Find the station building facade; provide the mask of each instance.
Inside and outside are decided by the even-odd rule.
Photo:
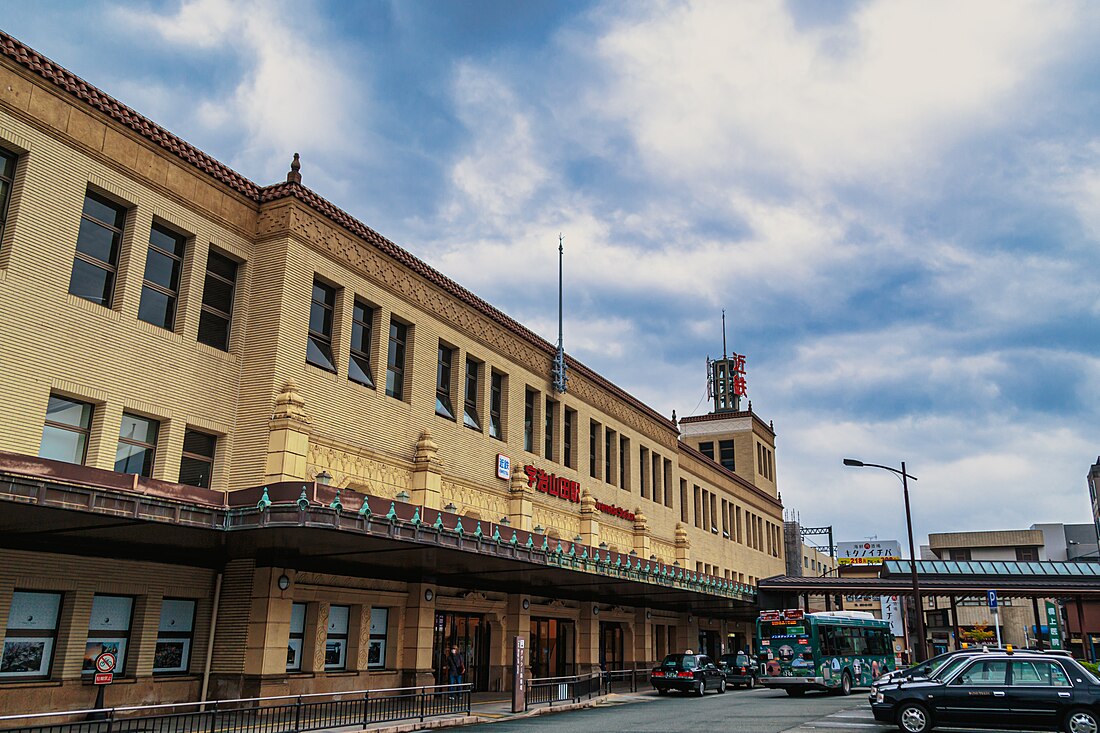
[[[774,478],[774,431],[749,409],[737,417],[767,454],[767,472],[726,465],[680,437],[680,427],[572,358],[565,394],[552,388],[553,345],[302,185],[297,155],[285,182],[260,187],[7,35],[0,35],[0,369],[8,409],[0,447],[0,707],[11,712],[87,708],[95,697],[89,665],[101,650],[117,651],[119,667],[107,701],[112,705],[431,684],[439,679],[443,649],[455,642],[465,652],[474,689],[507,689],[512,637],[525,637],[533,676],[563,675],[648,664],[669,652],[697,646],[714,655],[751,635],[756,579],[783,573],[782,510]]]

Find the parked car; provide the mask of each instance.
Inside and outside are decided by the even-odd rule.
[[[664,695],[673,690],[693,693],[702,697],[707,690],[717,690],[720,694],[726,691],[726,678],[716,664],[706,655],[686,653],[684,654],[668,654],[661,663],[651,671],[651,683],[660,695]]]
[[[896,724],[903,733],[924,733],[939,725],[993,728],[1009,730],[1062,730],[1068,733],[1096,733],[1100,728],[1100,680],[1070,656],[1038,652],[998,652],[956,655],[928,678],[913,677],[878,685],[871,706],[876,721]]]
[[[732,685],[743,685],[750,689],[756,686],[758,672],[756,664],[749,655],[743,652],[733,654],[726,654],[719,657],[718,668],[724,673],[727,684]]]

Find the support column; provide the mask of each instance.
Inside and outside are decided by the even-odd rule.
[[[247,628],[244,667],[244,683],[250,696],[270,696],[286,694],[286,661],[292,605],[292,601],[286,592],[278,589],[277,578],[285,572],[290,576],[294,574],[293,570],[285,571],[279,568],[259,568],[255,570],[252,586],[251,608]],[[314,631],[320,634],[318,643],[313,646],[316,672],[322,670],[324,665],[324,641],[327,635],[328,608],[326,603],[322,627]],[[320,662],[316,662],[316,651],[320,649]]]
[[[526,678],[531,679],[531,672],[530,661],[533,655],[533,651],[530,646],[530,597],[525,594],[510,594],[508,598],[505,618],[503,626],[504,632],[502,641],[503,653],[503,669],[501,673],[503,691],[510,691],[512,687],[512,662],[513,638],[517,636],[524,638],[527,643],[527,658]],[[526,601],[527,607],[523,607]]]
[[[596,500],[586,488],[581,498],[580,523],[580,532],[583,544],[593,548],[599,545],[599,536],[600,524],[596,507]]]
[[[442,467],[438,454],[438,447],[432,438],[430,430],[425,427],[417,443],[411,482],[411,503],[439,511],[442,507],[441,494]]]
[[[513,468],[509,491],[508,505],[509,519],[513,527],[530,532],[533,526],[532,519],[532,489],[528,484],[527,476],[521,471],[517,471]]]
[[[598,604],[591,602],[582,602],[577,627],[578,646],[577,657],[577,667],[578,674],[587,674],[599,670],[599,629]]]
[[[686,571],[692,569],[691,560],[691,546],[687,531],[683,524],[678,522],[675,527],[674,533],[675,539],[675,559]]]
[[[653,647],[651,613],[648,609],[636,608],[633,625],[634,633],[633,661],[635,665],[645,667],[652,666]]]
[[[950,606],[955,649],[961,648],[960,631],[958,621],[958,616],[957,601],[956,597],[952,595],[950,598]]]
[[[304,410],[304,400],[298,392],[294,380],[289,380],[286,385],[283,392],[277,396],[273,416],[269,424],[269,436],[264,481],[270,483],[293,481],[313,480],[308,475],[307,460],[309,441],[310,421]]]
[[[1036,647],[1038,650],[1042,650],[1048,646],[1044,641],[1044,635],[1041,627],[1044,619],[1040,614],[1038,606],[1037,598],[1033,597],[1031,598],[1036,627],[1036,632],[1035,636],[1036,640]]]
[[[401,685],[406,687],[430,685],[434,683],[432,649],[435,612],[434,597],[432,601],[425,600],[425,592],[427,585],[411,582],[408,586],[408,604],[405,609],[403,643],[401,664],[402,678]]]

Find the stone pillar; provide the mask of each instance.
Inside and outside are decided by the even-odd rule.
[[[253,580],[251,606],[247,628],[244,668],[244,679],[250,695],[267,696],[286,694],[286,661],[292,603],[289,592],[278,589],[277,578],[285,572],[290,576],[294,571],[286,571],[279,568],[256,568]],[[315,669],[320,672],[324,665],[324,640],[327,635],[327,624],[328,614],[326,605],[323,624],[320,629],[320,644],[313,647],[320,650],[320,663]]]
[[[514,466],[513,468],[509,491],[508,505],[509,519],[513,527],[527,531],[531,531],[533,526],[532,519],[532,489],[528,484],[527,476],[521,471],[517,471]]]
[[[441,462],[438,456],[438,447],[432,438],[430,430],[425,427],[417,443],[411,485],[412,491],[411,502],[432,509],[438,510],[442,509],[441,494]]]
[[[577,672],[582,675],[599,670],[599,643],[600,637],[599,630],[598,603],[585,601],[581,605],[577,628],[578,645],[577,656]]]
[[[406,687],[430,685],[434,684],[432,651],[435,613],[434,596],[431,601],[425,600],[425,592],[430,586],[418,583],[409,583],[408,588],[408,604],[405,609],[402,654],[400,664],[402,676],[401,685]]]
[[[269,437],[264,481],[269,483],[292,481],[313,480],[307,474],[307,456],[309,444],[310,421],[304,410],[304,400],[298,392],[295,382],[291,379],[286,385],[283,392],[277,396],[273,416],[269,424]]]
[[[368,670],[369,660],[371,613],[372,607],[367,604],[351,606],[351,612],[349,616],[347,670],[354,670],[364,673]]]
[[[596,507],[596,500],[586,488],[581,497],[580,524],[580,532],[583,544],[596,548],[599,544],[600,524]]]
[[[308,604],[307,609],[303,642],[302,672],[320,673],[324,671],[324,665],[330,604],[322,601]]]
[[[650,554],[650,534],[647,519],[642,512],[640,507],[635,508],[635,517],[633,531],[634,549],[641,558],[649,558]]]
[[[691,546],[687,531],[683,524],[678,522],[675,527],[675,559],[685,571],[692,570],[690,559],[691,555],[690,548]]]
[[[643,608],[636,608],[633,625],[634,633],[633,662],[638,665],[650,665],[655,661],[650,657],[654,657],[653,648],[651,614],[650,610]]]
[[[504,630],[502,642],[503,650],[502,691],[510,691],[512,687],[513,640],[517,635],[527,640],[527,661],[526,676],[529,680],[531,676],[531,669],[530,662],[533,652],[530,646],[531,637],[530,632],[530,596],[525,594],[509,594],[503,626]],[[523,607],[526,601],[527,608]]]

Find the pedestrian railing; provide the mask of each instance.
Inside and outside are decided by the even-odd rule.
[[[649,673],[649,666],[618,670],[609,670],[604,673],[605,683],[605,689],[606,693],[621,692],[636,692],[647,685]]]
[[[471,710],[471,684],[462,684],[271,697],[174,704],[65,711],[24,715],[0,715],[0,730],[4,733],[294,733],[347,726],[365,726],[377,723],[452,715],[469,715]],[[72,722],[46,722],[60,719]]]
[[[529,679],[525,698],[525,710],[535,705],[576,702],[605,694],[604,685],[604,672],[597,671],[586,675]]]

